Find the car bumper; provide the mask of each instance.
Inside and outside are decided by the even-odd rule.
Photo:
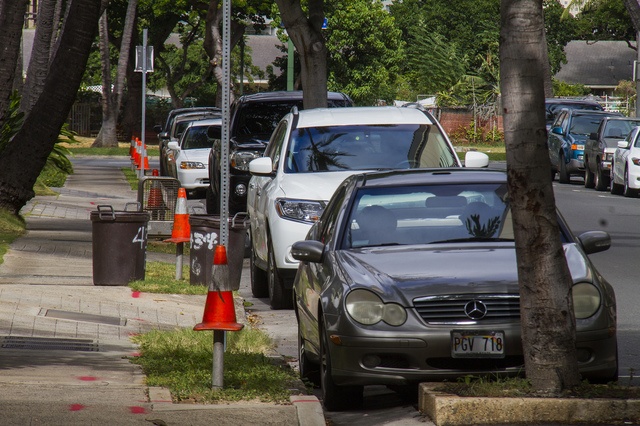
[[[628,183],[630,188],[635,189],[640,189],[640,166],[635,166],[635,165],[629,167],[629,181]]]
[[[567,170],[571,173],[578,172],[584,172],[584,163],[583,159],[584,159],[583,155],[579,155],[578,158],[572,158],[566,166]]]
[[[177,177],[180,182],[181,186],[188,190],[201,189],[206,189],[209,185],[209,180],[208,175],[206,169],[195,169],[191,170],[177,170]]]
[[[462,326],[422,327],[421,331],[405,332],[401,330],[394,332],[369,333],[365,336],[358,336],[329,332],[332,337],[329,341],[332,366],[332,376],[338,385],[405,385],[421,381],[431,381],[452,380],[465,375],[493,374],[508,376],[524,375],[524,361],[521,344],[521,329],[519,323],[477,327]],[[617,363],[616,336],[609,330],[599,330],[576,333],[576,345],[579,363],[579,369],[583,377],[590,379],[609,379],[616,373]],[[505,337],[504,342],[505,353],[503,358],[453,358],[451,354],[451,329],[465,330],[502,331]],[[379,360],[379,365],[373,366],[373,360]]]
[[[312,224],[292,221],[283,219],[278,216],[276,220],[270,220],[270,226],[272,241],[277,268],[287,270],[297,270],[299,262],[291,257],[291,248],[294,243],[298,241],[304,240]],[[277,215],[274,210],[271,214]]]

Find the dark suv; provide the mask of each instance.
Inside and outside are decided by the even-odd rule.
[[[247,188],[251,176],[249,172],[249,163],[254,159],[262,156],[271,135],[279,121],[295,106],[302,110],[303,96],[303,91],[278,91],[274,92],[263,92],[240,97],[232,104],[230,113],[229,170],[229,213],[247,212]],[[208,214],[220,214],[220,198],[221,142],[214,143],[208,160],[209,178],[210,183],[206,193],[206,209]],[[335,92],[328,92],[328,107],[349,107],[354,105],[352,101],[346,94]]]

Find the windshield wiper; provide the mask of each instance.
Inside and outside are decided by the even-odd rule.
[[[511,238],[501,238],[479,237],[468,237],[466,238],[461,238],[444,240],[434,241],[429,244],[453,243],[464,242],[512,242],[515,240]]]

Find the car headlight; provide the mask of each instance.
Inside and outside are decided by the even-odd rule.
[[[631,160],[632,163],[637,166],[640,166],[640,158],[632,157]]]
[[[252,151],[233,151],[230,156],[230,165],[234,168],[243,171],[249,171],[249,163],[253,160],[262,156],[262,152]]]
[[[576,319],[585,319],[595,314],[600,307],[601,299],[599,290],[591,283],[577,283],[572,288],[572,292],[574,311]]]
[[[323,202],[310,200],[286,199],[276,199],[276,210],[281,218],[308,223],[313,223],[317,221],[322,213],[325,205]]]
[[[200,169],[206,169],[205,165],[201,162],[182,161],[184,162],[181,162],[179,167],[183,170]]]
[[[349,315],[356,321],[364,325],[372,325],[382,321],[393,326],[400,326],[406,321],[407,317],[406,311],[402,306],[395,303],[384,303],[374,292],[358,289],[348,293],[346,300],[346,308]]]

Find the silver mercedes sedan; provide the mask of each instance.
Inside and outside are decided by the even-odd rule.
[[[524,371],[521,337],[519,294],[515,247],[506,176],[503,171],[480,169],[420,169],[416,170],[358,174],[346,179],[337,189],[320,219],[311,229],[306,239],[293,244],[292,255],[301,262],[294,283],[294,307],[298,324],[300,375],[321,385],[324,406],[329,410],[347,409],[362,403],[364,385],[384,385],[401,388],[416,387],[418,382],[456,379],[468,375],[522,375]],[[595,269],[587,255],[608,249],[611,240],[606,232],[590,231],[575,237],[558,212],[558,222],[565,255],[574,283],[572,291],[577,331],[577,351],[580,371],[583,377],[594,382],[617,381],[616,301],[613,289]]]

